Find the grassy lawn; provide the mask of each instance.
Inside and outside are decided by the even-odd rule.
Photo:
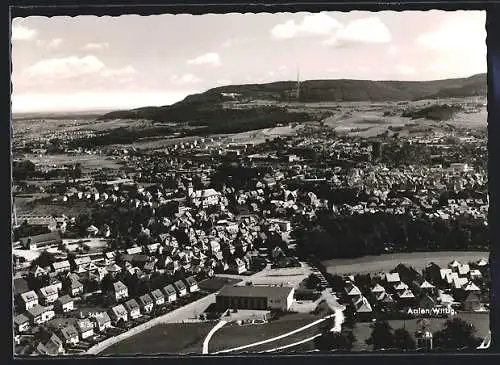
[[[462,312],[455,315],[472,324],[476,327],[476,336],[483,338],[488,334],[490,322],[489,313],[470,313]],[[357,340],[352,351],[372,350],[371,346],[366,345],[365,340],[370,337],[372,330],[370,327],[370,323],[356,323],[356,325],[353,332]],[[388,321],[394,331],[399,328],[405,328],[413,337],[417,327],[417,319],[405,320],[407,321],[399,320],[392,320]],[[430,319],[430,328],[433,333],[443,328],[443,326],[447,319],[443,318]]]
[[[214,325],[213,323],[175,323],[170,324],[164,324],[158,325],[146,331],[142,332],[104,350],[100,355],[109,355],[154,354],[201,354],[203,341],[208,333]]]
[[[368,256],[352,259],[335,259],[322,262],[329,273],[333,274],[362,273],[370,273],[390,271],[396,267],[400,263],[411,266],[418,270],[422,270],[428,263],[433,262],[442,267],[446,267],[448,263],[453,260],[457,260],[461,262],[466,263],[489,257],[489,252],[481,251],[445,251],[441,252],[425,252],[403,253],[391,254],[376,256]]]
[[[320,318],[313,315],[296,313],[287,315],[269,323],[263,324],[246,325],[240,326],[236,324],[228,324],[215,333],[211,339],[209,345],[209,352],[215,352],[227,349],[246,345],[264,340],[281,335],[308,324]],[[254,352],[254,348],[249,348],[248,351]],[[286,344],[291,342],[286,342]]]
[[[319,333],[320,333],[323,324],[323,322],[316,325],[294,334],[268,343],[253,347],[248,349],[249,352],[260,352],[270,350],[281,347],[301,341],[309,338]],[[293,347],[288,349],[282,350],[286,352],[291,351],[298,351]],[[313,347],[315,346],[311,341]],[[297,348],[300,346],[298,344]]]
[[[223,286],[228,285],[232,285],[242,281],[241,280],[229,278],[219,277],[214,277],[200,281],[198,285],[201,290],[209,291],[210,292],[214,292],[220,290]]]

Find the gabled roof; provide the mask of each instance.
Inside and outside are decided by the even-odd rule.
[[[385,288],[381,286],[381,285],[377,283],[371,290],[372,293],[380,293],[385,292]]]
[[[130,299],[124,303],[124,305],[127,310],[132,310],[141,308],[139,306],[139,305],[135,299]]]
[[[385,274],[385,278],[388,283],[391,283],[400,282],[400,278],[399,273],[395,272],[397,273],[387,273]]]
[[[181,290],[186,289],[185,283],[180,280],[179,280],[175,282],[174,281],[174,285],[177,289]]]
[[[29,319],[25,314],[21,313],[14,317],[14,323],[19,326],[25,323],[29,322]]]
[[[83,318],[85,319],[78,320],[76,323],[77,328],[82,332],[85,332],[90,330],[93,329],[93,325],[90,319],[88,318]]]
[[[487,266],[489,263],[488,259],[484,258],[480,259],[477,263],[478,266]]]
[[[38,297],[35,291],[33,290],[21,294],[21,297],[24,302],[28,302],[36,300],[38,300]]]
[[[413,293],[412,294],[411,290],[408,289],[404,291],[404,292],[400,294],[400,298],[413,298],[415,297]]]
[[[394,289],[397,290],[404,290],[408,289],[408,285],[402,282],[399,282],[398,284],[394,286]]]
[[[465,264],[458,266],[458,271],[460,275],[466,275],[470,270],[470,268],[468,264]]]
[[[143,305],[153,304],[153,300],[150,295],[146,294],[144,294],[138,298],[139,303]]]
[[[185,279],[186,283],[190,286],[194,286],[197,285],[197,281],[195,280],[193,276],[190,276]]]
[[[162,291],[158,289],[151,291],[151,297],[156,300],[159,299],[164,298],[164,296],[162,292],[160,292]]]
[[[346,284],[345,290],[348,295],[361,295],[361,292],[357,286],[350,282]]]
[[[40,292],[42,296],[47,297],[52,295],[56,295],[58,294],[58,290],[56,286],[54,285],[50,285],[45,287],[40,288]]]
[[[61,333],[64,338],[68,340],[72,338],[78,337],[78,332],[74,326],[73,325],[69,325],[61,329]]]
[[[68,295],[67,294],[58,298],[58,302],[63,305],[72,302],[74,302],[74,299]]]
[[[176,291],[173,285],[171,284],[168,285],[163,288],[164,291],[167,295],[171,295],[176,294]]]
[[[70,266],[70,264],[68,260],[62,260],[64,261],[54,262],[52,265],[52,266],[54,269],[55,270],[69,268]]]
[[[462,264],[459,261],[455,260],[454,260],[448,264],[448,267],[452,268],[460,266]]]
[[[111,308],[111,309],[115,315],[120,316],[127,315],[127,311],[122,303],[118,305]]]
[[[472,282],[468,282],[464,289],[466,291],[480,291],[480,289],[476,284]]]
[[[113,289],[116,291],[124,290],[128,290],[126,286],[120,281],[116,281],[118,282],[113,283]]]
[[[372,312],[372,308],[368,300],[364,297],[362,297],[360,301],[357,302],[356,307],[356,312],[361,313],[368,313]]]
[[[100,313],[94,317],[96,322],[100,325],[103,325],[110,322],[111,320],[107,312],[102,312]]]
[[[440,269],[440,271],[441,279],[445,279],[447,275],[447,274],[451,274],[452,272],[453,271],[449,268],[445,268],[447,269]]]
[[[424,289],[425,288],[434,288],[434,285],[430,284],[427,280],[424,280],[422,284],[421,283],[420,288]]]

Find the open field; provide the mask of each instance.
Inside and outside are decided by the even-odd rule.
[[[47,154],[42,156],[36,155],[26,155],[25,158],[36,164],[49,165],[54,165],[58,167],[61,167],[67,164],[72,165],[77,161],[81,164],[82,172],[85,172],[89,170],[104,168],[111,169],[121,169],[123,166],[109,156],[101,155],[80,154],[76,156],[72,154]]]
[[[286,315],[274,321],[263,324],[244,325],[240,326],[236,324],[228,324],[215,333],[212,337],[209,344],[209,352],[211,353],[223,350],[251,344],[284,334],[311,323],[321,318],[310,314],[297,314]],[[253,348],[249,348],[241,351],[255,352]],[[272,348],[271,343],[265,348],[261,345],[262,349]],[[287,338],[280,341],[290,343],[294,341],[288,341]]]
[[[325,261],[322,264],[326,267],[328,272],[332,274],[369,273],[383,272],[392,270],[400,263],[411,266],[418,270],[422,270],[428,263],[433,262],[443,267],[453,260],[457,260],[466,263],[472,261],[477,261],[483,258],[489,258],[489,252],[483,251],[443,251],[441,252],[420,252],[391,254],[376,256],[368,256],[352,259],[336,259]]]
[[[153,354],[201,354],[202,350],[203,340],[215,323],[202,322],[204,323],[179,323],[161,324],[139,334],[131,337],[104,350],[100,355],[108,355],[117,354],[121,355],[144,354],[152,355]]]
[[[18,215],[23,214],[29,214],[34,216],[41,215],[39,216],[54,215],[65,215],[69,217],[77,216],[80,214],[87,212],[91,212],[92,208],[88,206],[85,202],[75,202],[70,205],[62,204],[18,204],[16,199],[16,207]]]
[[[201,290],[212,291],[216,291],[220,290],[223,286],[228,285],[236,284],[240,282],[241,280],[242,279],[238,279],[219,277],[211,277],[213,278],[205,279],[198,283],[198,285]]]
[[[487,336],[490,326],[490,313],[480,313],[460,312],[455,315],[466,321],[473,324],[477,330],[476,335],[482,339]],[[365,341],[370,337],[372,330],[370,327],[370,323],[363,322],[361,323],[356,323],[353,332],[357,340],[354,345],[353,351],[373,350],[371,346],[367,345]],[[413,337],[417,327],[417,319],[413,319],[409,320],[392,320],[388,321],[394,331],[399,328],[405,328]],[[435,318],[430,320],[430,328],[432,332],[439,331],[447,320],[444,318]]]

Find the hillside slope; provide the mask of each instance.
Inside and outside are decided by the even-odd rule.
[[[262,128],[281,122],[298,122],[315,119],[319,116],[291,111],[284,106],[266,104],[295,101],[296,82],[285,81],[265,84],[232,85],[213,88],[203,93],[190,95],[183,100],[170,106],[150,107],[108,113],[100,117],[99,120],[122,119],[145,119],[162,122],[187,123],[191,125],[206,126],[222,131],[227,128],[233,129],[250,124],[255,128]],[[314,80],[302,82],[300,88],[300,102],[349,102],[366,101],[370,102],[400,101],[455,97],[484,96],[487,92],[486,73],[466,78],[431,81],[394,81],[342,80]]]

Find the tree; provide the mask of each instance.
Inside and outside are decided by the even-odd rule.
[[[316,349],[320,351],[325,351],[340,350],[349,351],[353,348],[353,344],[357,340],[351,330],[347,331],[343,330],[343,331],[339,333],[330,331],[324,332],[319,336],[314,339],[314,344]]]
[[[399,328],[394,331],[393,337],[394,335],[394,347],[396,347],[405,350],[415,349],[416,345],[415,341],[410,334],[405,328]]]
[[[447,320],[442,330],[438,331],[433,335],[434,339],[435,347],[441,347],[439,348],[458,350],[456,349],[467,348],[471,349],[475,348],[480,344],[481,340],[475,336],[476,330],[472,324],[465,321],[460,318],[452,318],[454,319]]]
[[[51,265],[55,262],[55,255],[47,251],[43,251],[38,258],[37,258],[32,262],[32,266],[34,267],[38,266],[43,267],[47,267]]]
[[[387,349],[393,347],[394,343],[394,336],[392,332],[392,329],[387,321],[378,321],[371,325],[372,331],[371,335],[366,341],[367,345],[372,345],[374,350],[383,349]]]

